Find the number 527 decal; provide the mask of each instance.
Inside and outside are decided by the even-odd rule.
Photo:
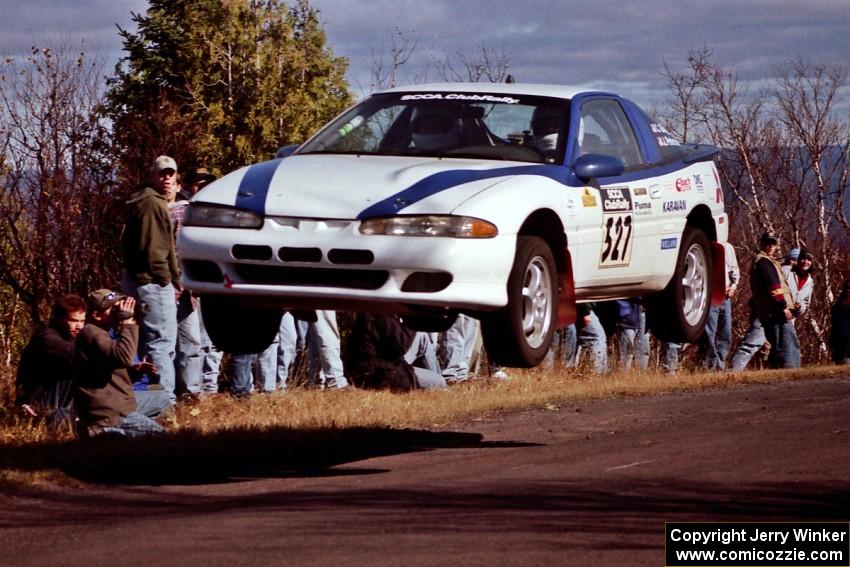
[[[599,264],[601,268],[626,266],[630,264],[631,247],[633,236],[632,226],[633,222],[632,211],[622,213],[603,215],[603,228],[604,234]]]

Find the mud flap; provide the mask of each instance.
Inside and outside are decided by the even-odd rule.
[[[712,307],[722,305],[726,298],[726,285],[725,262],[725,246],[721,243],[715,242],[711,242],[713,272],[711,276],[711,294],[710,303]]]
[[[575,323],[577,318],[574,279],[571,259],[571,255],[568,249],[564,248],[563,253],[564,267],[564,271],[558,274],[558,304],[556,325],[556,329],[563,328]]]

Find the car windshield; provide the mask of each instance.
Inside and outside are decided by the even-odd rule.
[[[397,156],[450,157],[561,164],[563,160],[569,100],[534,96],[445,92],[406,92],[374,95],[354,107],[330,124],[297,152],[302,155],[318,153]]]

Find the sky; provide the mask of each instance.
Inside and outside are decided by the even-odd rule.
[[[475,56],[485,47],[506,54],[511,72],[518,82],[553,83],[613,90],[647,106],[660,103],[667,94],[661,72],[665,63],[682,70],[689,51],[710,48],[715,62],[735,72],[743,84],[759,85],[774,76],[779,65],[798,59],[811,63],[850,64],[850,0],[367,0],[311,0],[319,12],[333,53],[350,59],[349,81],[355,94],[362,97],[370,91],[371,67],[381,56],[387,64],[392,40],[417,42],[410,61],[401,70],[402,83],[420,82],[422,78],[437,79],[432,69],[426,76],[425,63],[459,52]],[[59,41],[76,45],[84,39],[87,52],[100,56],[108,73],[122,54],[116,25],[133,30],[131,12],[145,12],[148,3],[143,0],[0,0],[0,57],[19,56],[31,47]]]

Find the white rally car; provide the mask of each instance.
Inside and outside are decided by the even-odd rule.
[[[615,94],[547,85],[445,83],[397,88],[372,95],[343,113],[300,147],[282,149],[277,159],[239,169],[210,184],[190,203],[178,241],[185,285],[201,295],[204,321],[213,340],[227,352],[258,352],[273,340],[283,308],[397,312],[413,327],[431,331],[448,327],[459,312],[480,318],[489,357],[508,366],[533,366],[540,362],[550,346],[555,328],[574,321],[576,302],[643,296],[653,333],[669,341],[695,341],[701,333],[711,303],[723,297],[723,246],[728,231],[713,147],[679,144],[635,104]]]

